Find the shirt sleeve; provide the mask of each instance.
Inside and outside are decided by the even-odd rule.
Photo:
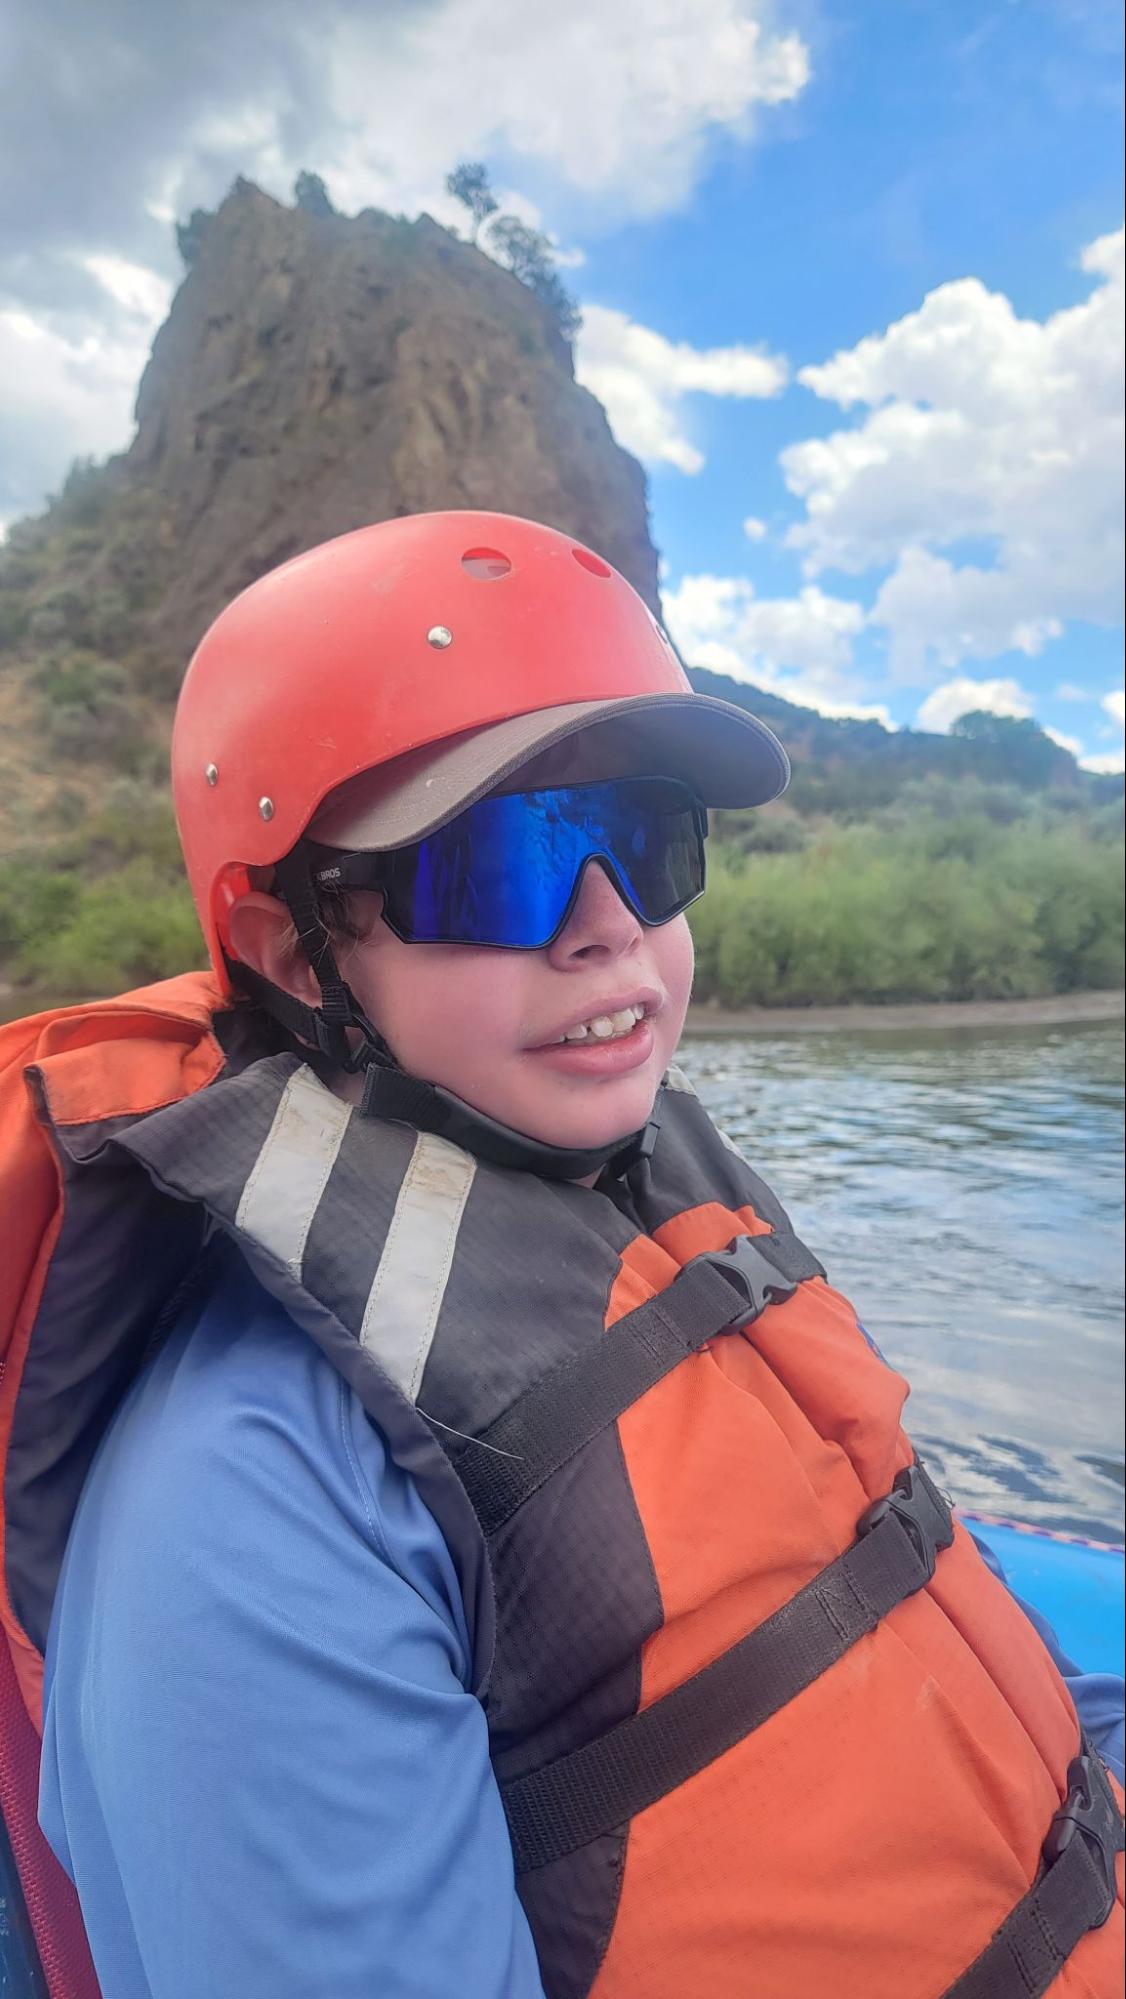
[[[329,1992],[337,1999],[543,1999],[534,1948],[514,1887],[510,1842],[490,1763],[485,1713],[469,1690],[468,1645],[456,1579],[440,1530],[345,1384],[295,1327],[281,1341],[272,1304],[263,1302],[266,1324],[247,1323],[221,1353],[205,1317],[187,1344],[172,1341],[113,1427],[89,1480],[69,1548],[50,1649],[41,1818],[49,1840],[76,1880],[104,1990],[159,1999],[302,1999]]]
[[[972,1538],[990,1569],[1006,1586],[1040,1637],[1070,1692],[1080,1724],[1088,1738],[1119,1781],[1123,1782],[1126,1763],[1126,1681],[1114,1674],[1085,1672],[1064,1653],[1051,1626],[1039,1612],[1010,1588],[999,1558],[980,1533],[974,1532]]]

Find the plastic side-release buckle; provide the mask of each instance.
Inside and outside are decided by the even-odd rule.
[[[760,1315],[767,1305],[786,1301],[793,1296],[798,1287],[796,1282],[785,1276],[757,1245],[757,1238],[741,1234],[726,1250],[704,1253],[697,1261],[709,1264],[722,1274],[745,1302],[747,1309],[733,1314],[730,1324],[733,1328],[750,1324]]]
[[[953,1540],[953,1523],[950,1507],[921,1462],[917,1460],[897,1474],[890,1492],[872,1504],[859,1519],[856,1529],[857,1539],[865,1538],[888,1517],[895,1517],[908,1534],[925,1571],[925,1581],[934,1576],[938,1552],[950,1546]]]
[[[1084,1838],[1102,1874],[1106,1889],[1105,1904],[1093,1927],[1099,1927],[1109,1918],[1116,1896],[1115,1857],[1124,1844],[1123,1824],[1114,1796],[1097,1752],[1087,1748],[1072,1760],[1068,1770],[1068,1796],[1053,1816],[1042,1850],[1044,1867],[1049,1869],[1070,1846],[1077,1835]]]

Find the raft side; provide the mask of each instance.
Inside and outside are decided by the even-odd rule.
[[[1122,1548],[960,1511],[959,1516],[971,1532],[978,1533],[997,1557],[1013,1592],[1035,1608],[1052,1627],[1064,1652],[1084,1671],[1123,1674],[1126,1661],[1123,1618],[1126,1611],[1126,1551]]]

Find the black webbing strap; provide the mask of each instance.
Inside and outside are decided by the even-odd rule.
[[[365,1072],[361,1111],[364,1117],[382,1118],[430,1130],[433,1122],[431,1115],[434,1087],[398,1068],[371,1063]]]
[[[494,1534],[545,1481],[690,1354],[726,1328],[736,1329],[752,1322],[768,1304],[790,1299],[801,1280],[824,1274],[821,1264],[791,1232],[738,1237],[728,1250],[701,1255],[685,1265],[669,1287],[622,1317],[605,1333],[539,1378],[475,1440],[442,1439],[486,1534]]]
[[[323,1017],[321,1012],[305,1004],[248,966],[227,960],[232,982],[292,1035],[316,1048],[326,1058],[340,1062],[347,1058],[348,1050],[341,1020]]]
[[[945,1993],[942,1999],[1042,1999],[1082,1937],[1108,1919],[1115,1900],[1115,1854],[1123,1850],[1123,1821],[1098,1754],[1085,1744],[1083,1752],[1070,1764],[1068,1797],[1054,1816],[1043,1850],[1043,1867],[1039,1879],[1017,1905],[973,1964]]]
[[[892,1492],[869,1508],[857,1526],[858,1540],[772,1616],[687,1682],[598,1738],[534,1772],[501,1786],[518,1874],[539,1868],[622,1826],[733,1747],[816,1680],[899,1603],[924,1586],[934,1573],[937,1552],[953,1541],[950,1507],[918,1462],[898,1475]]]
[[[414,1077],[397,1068],[375,1063],[368,1066],[361,1106],[361,1115],[400,1122],[435,1134],[493,1164],[554,1179],[578,1179],[607,1167],[622,1172],[637,1158],[651,1155],[660,1128],[655,1114],[645,1127],[610,1148],[568,1149],[540,1141],[487,1116],[442,1087]]]

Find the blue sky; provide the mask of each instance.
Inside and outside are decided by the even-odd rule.
[[[72,0],[26,5],[18,24],[9,141],[36,176],[36,196],[0,241],[0,361],[23,392],[0,392],[0,514],[37,506],[73,456],[126,443],[136,374],[177,275],[170,219],[217,200],[239,170],[284,197],[299,165],[319,169],[344,211],[369,203],[456,219],[442,180],[456,158],[484,158],[507,201],[554,232],[586,319],[576,358],[622,441],[646,459],[669,624],[687,654],[826,709],[943,727],[971,704],[1033,715],[1103,768],[1122,767],[1121,494],[1122,101],[1119,9],[1097,0],[615,0],[573,0],[563,16],[513,0],[329,0],[315,39],[294,0],[248,0],[233,22],[217,0],[189,0],[173,24],[124,0],[108,0],[95,22]],[[88,170],[95,137],[113,156],[93,187]]]

